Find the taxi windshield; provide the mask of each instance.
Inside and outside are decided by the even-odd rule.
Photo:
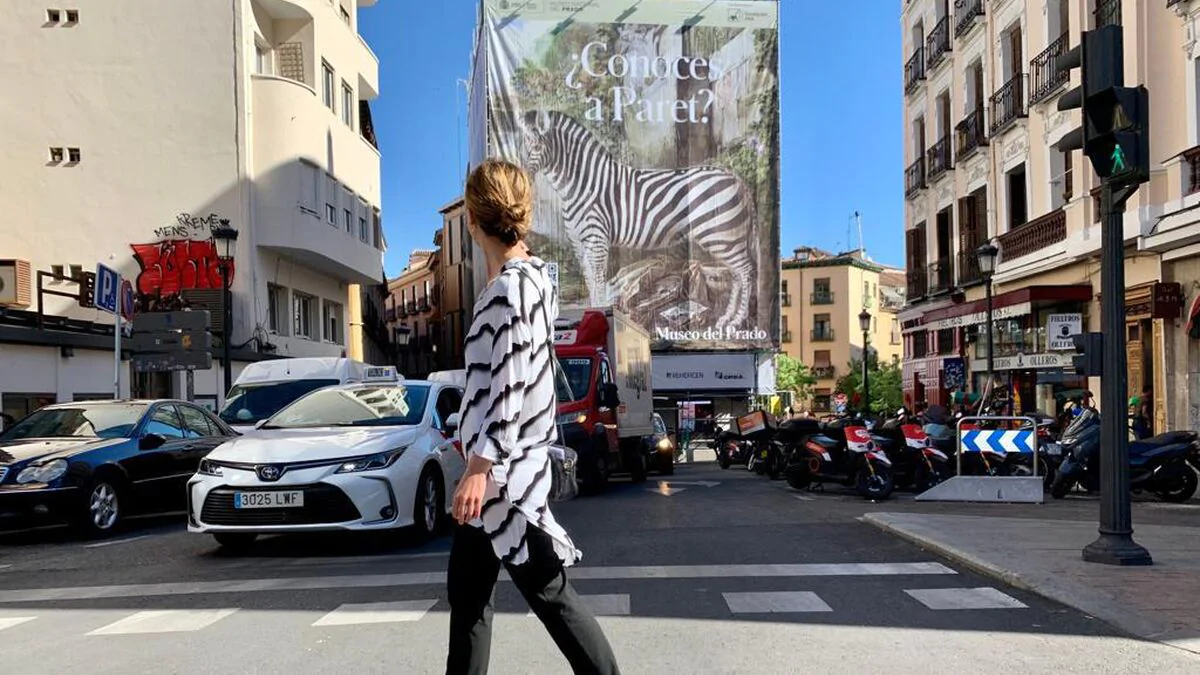
[[[280,429],[342,426],[349,427],[415,425],[422,421],[429,392],[429,386],[389,384],[385,385],[364,385],[351,388],[322,389],[303,396],[268,420],[262,429]]]

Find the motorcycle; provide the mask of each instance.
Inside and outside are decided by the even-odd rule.
[[[729,430],[720,430],[713,440],[713,446],[718,458],[718,463],[721,469],[728,469],[733,465],[747,465],[751,462],[753,455],[751,445]]]
[[[892,461],[895,486],[901,488],[911,488],[918,492],[923,492],[942,482],[952,475],[948,453],[931,444],[929,437],[921,426],[912,422],[907,410],[901,409],[896,416],[881,423],[872,431],[872,439]]]
[[[865,424],[859,419],[844,419],[832,422],[821,428],[822,433],[809,436],[793,454],[785,473],[789,485],[796,489],[804,489],[829,483],[839,484],[854,488],[864,498],[880,501],[889,497],[894,488],[893,464],[884,451],[877,448]]]
[[[1150,492],[1169,502],[1179,503],[1188,501],[1196,493],[1198,481],[1194,463],[1188,465],[1200,452],[1200,439],[1195,432],[1171,432],[1129,444],[1130,489],[1135,493]],[[1089,491],[1098,491],[1101,436],[1100,416],[1095,410],[1085,409],[1063,433],[1062,442],[1066,457],[1058,469],[1051,487],[1051,496],[1062,499],[1077,484]]]

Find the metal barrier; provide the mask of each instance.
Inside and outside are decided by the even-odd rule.
[[[1043,479],[1038,476],[1038,458],[1037,419],[1026,416],[974,416],[959,419],[956,425],[956,455],[957,475],[916,496],[917,501],[999,502],[1021,503],[1044,503]],[[1027,454],[1031,456],[1032,476],[962,476],[962,462],[966,453],[988,453],[1006,456],[1013,453]],[[1012,429],[979,429],[975,423],[980,421],[1006,423],[1021,422],[1020,428]]]

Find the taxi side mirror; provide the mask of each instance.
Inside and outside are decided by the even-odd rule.
[[[461,420],[460,413],[456,412],[448,416],[444,423],[444,426],[447,432],[453,434],[457,432],[461,424]]]

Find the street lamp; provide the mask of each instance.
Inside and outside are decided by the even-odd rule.
[[[213,240],[223,242],[224,255],[219,262],[222,284],[223,348],[224,382],[224,390],[227,396],[232,387],[231,347],[232,341],[232,307],[230,267],[233,263],[236,243],[238,236],[238,230],[232,227],[226,221],[212,231]]]
[[[407,370],[407,348],[411,342],[412,338],[412,329],[406,325],[400,325],[395,328],[395,340],[398,347],[396,357],[397,365],[403,370]]]
[[[977,249],[976,253],[978,260],[980,275],[985,285],[986,299],[986,321],[987,373],[988,379],[986,387],[990,388],[994,382],[994,348],[993,341],[994,337],[993,324],[993,294],[992,281],[999,249],[989,241]]]
[[[858,316],[863,336],[863,354],[862,363],[863,395],[864,407],[868,415],[870,411],[869,382],[869,355],[870,333],[872,321],[872,315],[864,308]]]

